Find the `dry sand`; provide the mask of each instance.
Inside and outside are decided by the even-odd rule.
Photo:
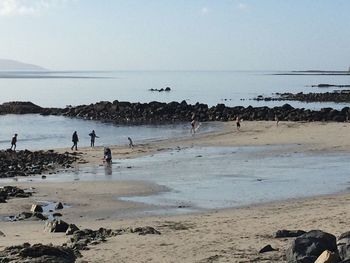
[[[151,235],[141,236],[130,234],[110,238],[106,243],[91,247],[90,251],[84,251],[81,262],[141,262],[283,262],[283,256],[290,239],[274,239],[273,234],[280,229],[301,229],[305,230],[320,229],[338,235],[349,230],[347,224],[350,218],[350,194],[341,194],[303,199],[283,201],[274,203],[188,215],[174,216],[163,216],[124,218],[115,219],[120,215],[142,208],[142,204],[118,201],[114,197],[138,194],[146,194],[159,190],[157,186],[140,182],[98,182],[90,183],[77,181],[72,183],[41,183],[34,182],[13,184],[23,187],[34,187],[37,193],[30,199],[15,199],[0,205],[0,216],[15,214],[28,210],[31,204],[40,201],[62,201],[72,205],[74,209],[64,209],[63,219],[80,227],[96,229],[100,227],[112,228],[145,226],[149,225],[161,231],[162,235],[158,236]],[[177,147],[200,146],[269,145],[279,144],[298,145],[298,149],[305,152],[321,151],[326,152],[350,152],[350,123],[281,123],[277,128],[274,122],[243,122],[241,131],[236,131],[233,123],[226,123],[223,130],[215,133],[192,136],[164,141],[151,142],[143,145],[138,145],[133,149],[122,147],[112,147],[113,158],[131,158]],[[43,233],[44,222],[27,222],[0,222],[0,231],[5,233],[7,237],[0,237],[0,248],[25,242],[63,244],[68,238],[62,234]],[[80,149],[84,159],[90,163],[101,163],[101,148],[91,149]],[[269,243],[279,251],[259,255],[257,251]]]

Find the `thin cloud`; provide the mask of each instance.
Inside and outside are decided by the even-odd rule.
[[[201,10],[201,14],[203,15],[207,15],[209,13],[209,9],[207,7],[203,7]]]
[[[41,13],[45,10],[55,7],[68,1],[70,0],[0,0],[0,16],[24,16],[37,15]]]
[[[244,10],[248,9],[248,5],[244,3],[239,3],[237,6],[239,10]]]

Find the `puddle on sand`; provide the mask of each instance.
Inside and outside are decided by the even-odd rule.
[[[88,181],[143,181],[163,186],[170,191],[164,191],[148,196],[137,196],[115,197],[122,200],[149,204],[151,209],[143,211],[151,214],[168,213],[180,213],[242,206],[266,202],[334,193],[346,190],[349,181],[350,167],[348,163],[350,154],[324,154],[316,153],[304,154],[298,152],[298,145],[290,145],[288,146],[230,147],[197,147],[181,149],[157,153],[151,156],[146,156],[133,159],[117,160],[110,166],[99,166],[85,167],[77,171],[48,176],[46,181],[71,181],[75,180]],[[41,181],[40,177],[30,179]]]

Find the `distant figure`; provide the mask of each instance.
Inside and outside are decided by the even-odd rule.
[[[236,125],[238,132],[240,129],[241,125],[240,124],[241,120],[238,115],[236,118]]]
[[[104,147],[104,162],[108,163],[109,165],[112,161],[112,154],[110,148],[106,147],[105,149]]]
[[[275,115],[275,118],[274,116],[276,123],[277,128],[279,124],[279,119],[277,115]]]
[[[14,134],[13,138],[12,136],[11,144],[11,148],[10,149],[15,151],[16,149],[17,138],[18,134]]]
[[[191,122],[191,134],[195,134],[196,130],[196,121],[194,118]]]
[[[75,130],[72,136],[73,147],[72,145],[71,150],[73,150],[75,146],[75,148],[76,152],[78,149],[77,150],[77,145],[79,141],[78,135],[76,131]]]
[[[129,136],[128,138],[129,144],[129,148],[134,148],[134,145],[132,140]]]
[[[91,138],[91,147],[94,147],[95,145],[95,139],[98,138],[99,138],[96,134],[94,130],[92,130],[92,131],[89,135]]]

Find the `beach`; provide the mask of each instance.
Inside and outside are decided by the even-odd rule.
[[[89,250],[81,252],[83,256],[78,262],[283,262],[286,248],[292,239],[277,239],[273,237],[276,231],[282,229],[300,229],[304,230],[319,229],[338,235],[349,230],[345,224],[349,219],[350,195],[345,192],[307,198],[296,198],[267,203],[254,204],[237,208],[215,209],[194,213],[174,215],[134,215],[130,212],[146,209],[146,204],[122,201],[116,197],[152,194],[164,190],[161,186],[143,181],[101,181],[90,182],[81,181],[63,182],[38,181],[14,182],[10,184],[25,188],[33,188],[35,192],[32,197],[24,199],[12,199],[0,206],[0,216],[19,213],[30,209],[31,204],[42,201],[59,201],[69,204],[72,208],[64,209],[62,219],[69,223],[74,223],[80,228],[97,229],[101,227],[113,229],[144,226],[150,226],[160,231],[161,235],[150,235],[142,236],[129,234],[108,238],[107,242],[93,246]],[[277,128],[275,122],[243,121],[241,130],[237,131],[234,122],[228,122],[218,131],[177,138],[147,142],[137,145],[133,149],[126,146],[115,146],[111,147],[114,160],[131,159],[143,156],[151,156],[156,153],[189,147],[204,147],[255,146],[277,145],[282,146],[275,149],[276,153],[301,152],[305,154],[322,153],[350,153],[350,127],[348,123],[296,122],[280,122]],[[0,248],[27,242],[60,245],[67,242],[68,237],[58,233],[47,233],[43,231],[45,223],[41,221],[22,221],[20,222],[0,222],[0,229],[6,236],[0,238]],[[84,160],[79,166],[101,165],[101,147],[79,149]],[[263,254],[257,252],[267,244],[279,250]],[[69,149],[56,149],[63,153]]]

